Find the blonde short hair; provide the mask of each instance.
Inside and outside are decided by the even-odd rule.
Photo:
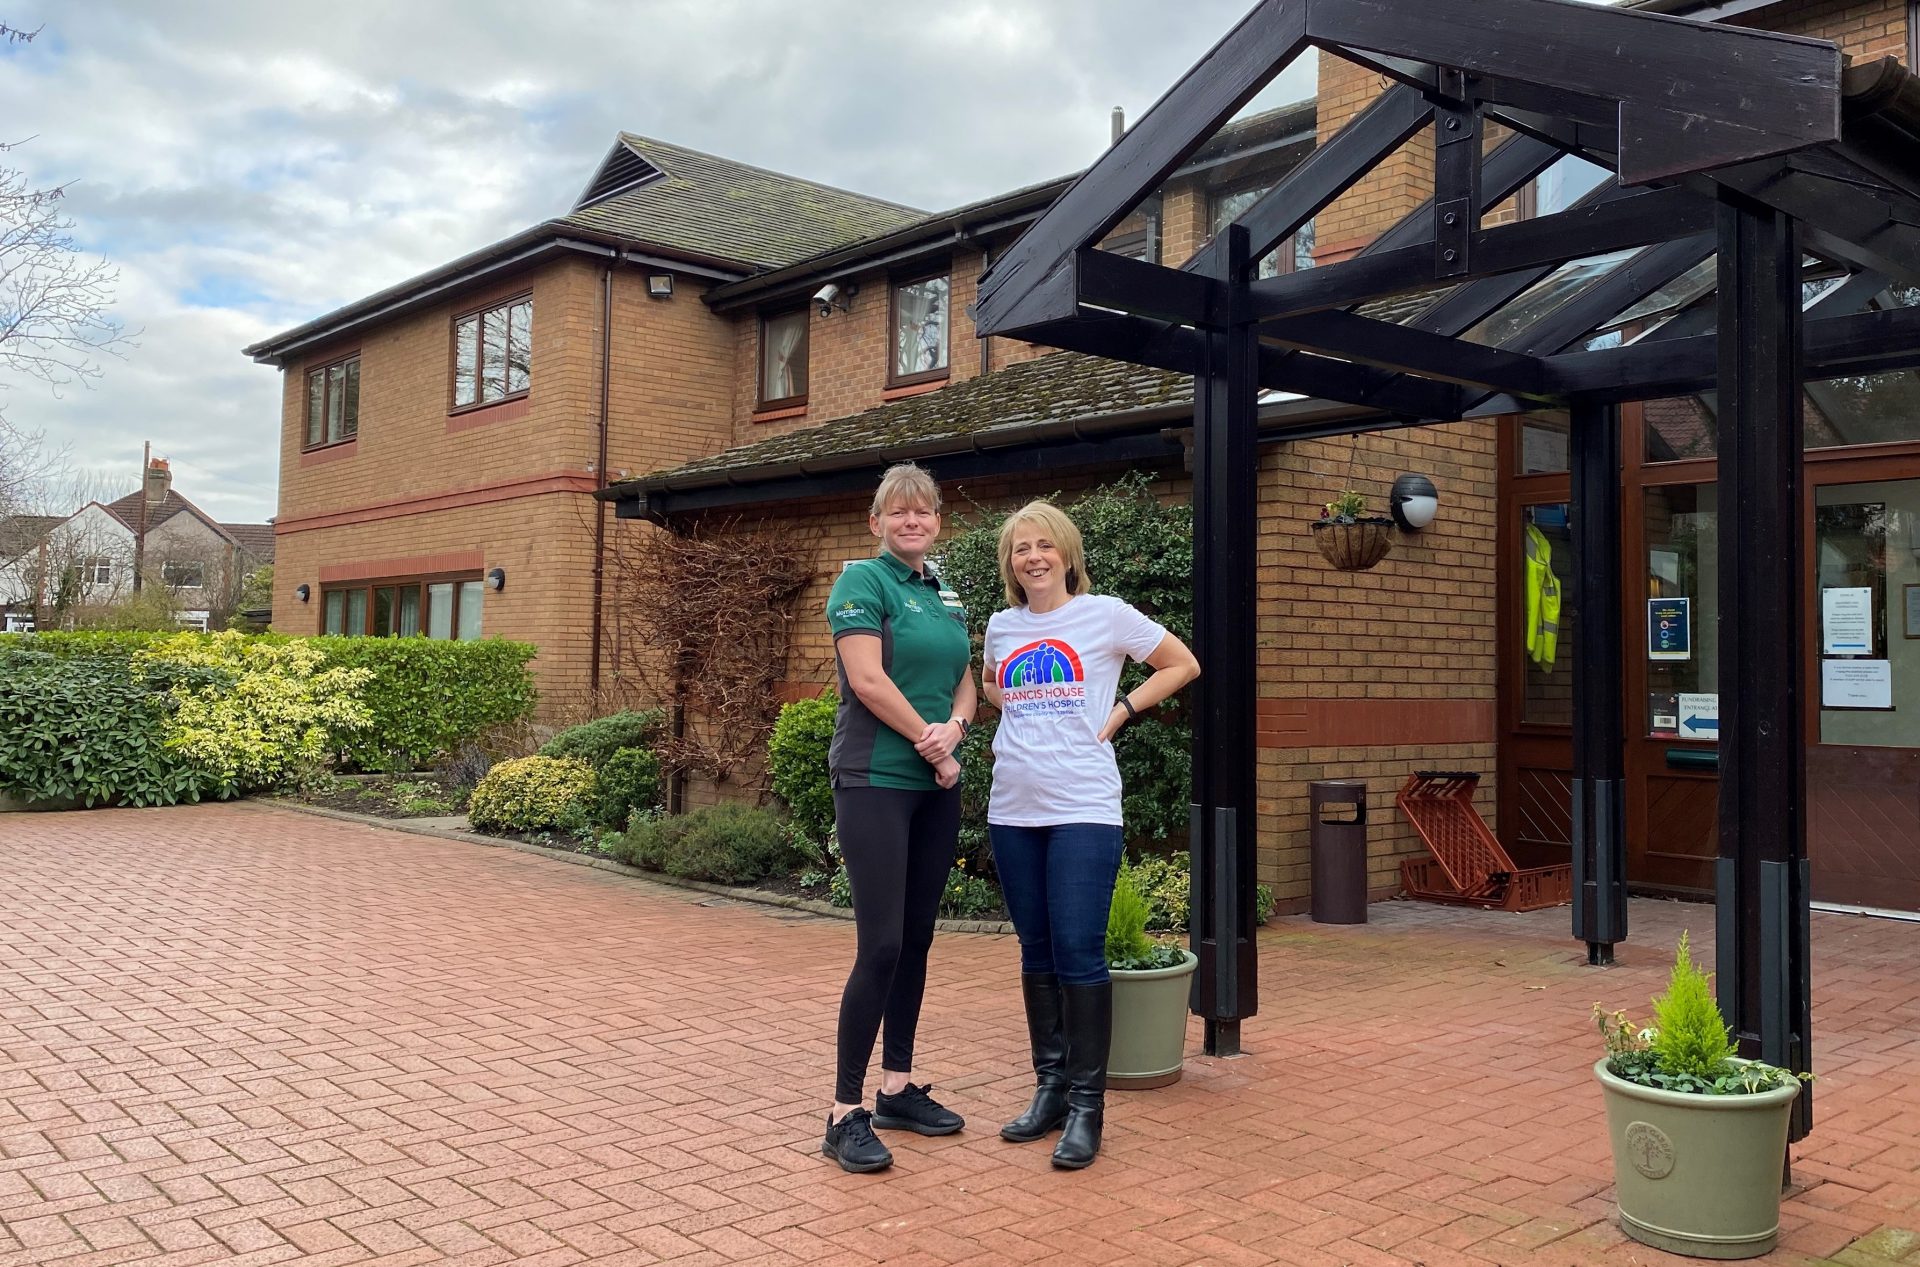
[[[938,486],[929,473],[914,463],[904,462],[889,467],[882,477],[871,504],[870,515],[876,518],[882,517],[890,506],[901,504],[926,508],[936,513],[940,510],[941,500]]]
[[[1032,524],[1058,549],[1067,568],[1066,589],[1070,596],[1085,594],[1091,590],[1081,534],[1067,514],[1045,500],[1034,500],[1009,516],[999,531],[997,549],[1000,572],[1009,606],[1026,606],[1027,600],[1024,589],[1016,580],[1012,560],[1015,534],[1020,524]]]

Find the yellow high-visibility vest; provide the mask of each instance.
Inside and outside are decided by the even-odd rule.
[[[1525,532],[1526,604],[1526,648],[1530,659],[1549,671],[1554,666],[1557,650],[1558,620],[1562,601],[1560,583],[1551,566],[1551,546],[1545,535],[1531,522]]]

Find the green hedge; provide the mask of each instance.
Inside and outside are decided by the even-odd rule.
[[[82,631],[0,636],[0,788],[26,800],[152,805],[226,794],[253,786],[245,769],[214,777],[207,770],[208,735],[200,734],[198,763],[179,749],[188,738],[175,714],[190,703],[200,705],[199,731],[228,712],[280,707],[284,700],[257,702],[245,663],[261,659],[234,650],[301,643],[322,652],[325,669],[366,670],[370,677],[355,673],[351,696],[371,717],[368,725],[331,727],[330,747],[363,770],[413,769],[496,726],[526,717],[536,697],[527,665],[537,650],[529,644],[500,641],[452,642],[413,638],[291,638],[275,634],[245,636],[167,632]],[[243,737],[254,747],[275,742],[272,727]],[[247,770],[292,768],[285,763],[250,760]]]
[[[823,843],[833,839],[835,813],[829,767],[829,750],[833,733],[838,701],[836,693],[829,691],[818,697],[790,702],[781,709],[768,744],[768,765],[774,794],[787,806],[793,824],[810,840]]]
[[[611,857],[624,863],[680,877],[729,884],[747,883],[790,870],[799,861],[775,811],[727,801],[678,815],[659,817],[636,817],[627,832],[604,846]]]
[[[649,709],[616,713],[561,730],[539,750],[539,755],[557,758],[572,758],[581,760],[598,769],[620,750],[626,748],[651,750],[665,726],[666,716],[662,709]]]
[[[203,672],[170,674],[137,665],[128,654],[67,657],[19,649],[16,644],[0,646],[0,791],[29,802],[158,805],[197,800],[214,790],[214,780],[185,755],[166,746],[166,731],[171,709],[167,689],[183,677],[212,682],[216,675]]]
[[[321,637],[310,640],[325,652],[331,665],[372,669],[373,677],[360,696],[373,715],[370,727],[349,739],[345,753],[354,766],[369,772],[416,770],[491,727],[521,719],[531,712],[536,695],[528,663],[538,651],[532,644],[499,640],[455,641],[420,638]]]

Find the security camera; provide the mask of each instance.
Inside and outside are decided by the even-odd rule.
[[[819,289],[813,296],[813,300],[823,318],[830,316],[836,305],[844,309],[847,305],[843,299],[841,287],[833,283],[828,283]]]

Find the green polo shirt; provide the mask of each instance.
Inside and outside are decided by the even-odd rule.
[[[954,694],[969,665],[970,645],[961,605],[930,572],[918,573],[888,553],[850,565],[833,586],[826,609],[836,645],[847,635],[878,635],[884,670],[919,715],[929,723],[949,720]],[[851,691],[843,662],[839,670],[839,702],[830,754],[831,782],[835,788],[871,786],[916,790],[936,788],[933,769],[908,740],[877,718]]]

